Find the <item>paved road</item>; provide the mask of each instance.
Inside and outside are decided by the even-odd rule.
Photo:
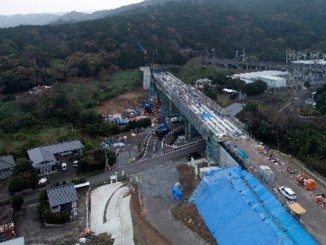
[[[154,157],[150,159],[145,159],[128,165],[122,166],[118,168],[111,171],[94,176],[92,176],[87,179],[92,185],[96,185],[108,180],[108,177],[119,171],[120,175],[123,170],[125,175],[129,175],[147,170],[158,166],[163,165],[175,160],[186,157],[190,152],[199,151],[205,151],[205,141],[200,141],[199,143],[180,148],[165,154]]]
[[[141,160],[132,164],[126,165],[121,166],[108,172],[106,172],[93,176],[86,178],[92,185],[96,185],[107,181],[109,177],[117,172],[121,173],[123,170],[125,175],[128,175],[144,171],[158,166],[163,165],[175,160],[186,157],[187,154],[194,151],[205,151],[205,141],[200,141],[199,143],[195,143],[188,146],[183,147],[170,152],[163,155],[156,156],[152,158],[148,159]],[[20,194],[24,197],[24,205],[30,205],[38,203],[39,190],[30,190]]]

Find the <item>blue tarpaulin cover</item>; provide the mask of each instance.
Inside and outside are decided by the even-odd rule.
[[[185,197],[184,196],[180,187],[175,185],[175,186],[172,187],[172,191],[171,189],[173,199],[177,200],[181,200]]]
[[[286,245],[295,244],[318,244],[314,239],[300,224],[293,216],[289,214],[279,201],[273,196],[271,192],[256,179],[253,175],[237,166],[211,171],[205,176],[193,194],[190,200],[194,202],[214,238],[218,244],[229,244],[236,245],[249,244],[253,245],[270,244],[282,244]]]
[[[202,115],[203,118],[208,118],[212,117],[212,114],[209,112],[203,112]]]

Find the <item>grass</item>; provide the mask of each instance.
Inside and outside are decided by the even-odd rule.
[[[73,138],[74,135],[78,136],[78,132],[72,133],[72,129],[67,126],[62,126],[60,127],[50,127],[38,129],[33,129],[26,131],[20,131],[16,133],[12,134],[7,134],[0,138],[0,153],[16,153],[21,154],[21,150],[28,150],[25,148],[28,148],[40,145],[45,144],[53,143],[59,140],[70,136]]]

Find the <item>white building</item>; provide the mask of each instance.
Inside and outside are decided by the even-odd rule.
[[[285,87],[286,85],[286,78],[285,78],[288,74],[288,72],[269,70],[271,71],[263,71],[247,73],[235,74],[231,77],[233,78],[237,78],[245,82],[246,84],[251,83],[257,80],[260,80],[266,82],[269,88],[274,88]]]

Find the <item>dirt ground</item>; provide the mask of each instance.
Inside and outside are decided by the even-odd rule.
[[[142,214],[142,208],[140,204],[139,198],[139,194],[137,185],[134,185],[135,192],[133,194],[132,192],[131,205],[131,213],[133,222],[134,230],[134,240],[136,245],[149,245],[153,244],[162,245],[168,245],[173,244],[165,238],[162,234],[147,221],[145,216],[143,215]]]
[[[104,115],[114,114],[121,113],[127,108],[131,108],[134,106],[138,107],[141,101],[146,98],[147,94],[147,90],[139,89],[141,90],[137,90],[130,92],[129,92],[118,97],[105,102],[96,108],[96,111],[101,114]]]

